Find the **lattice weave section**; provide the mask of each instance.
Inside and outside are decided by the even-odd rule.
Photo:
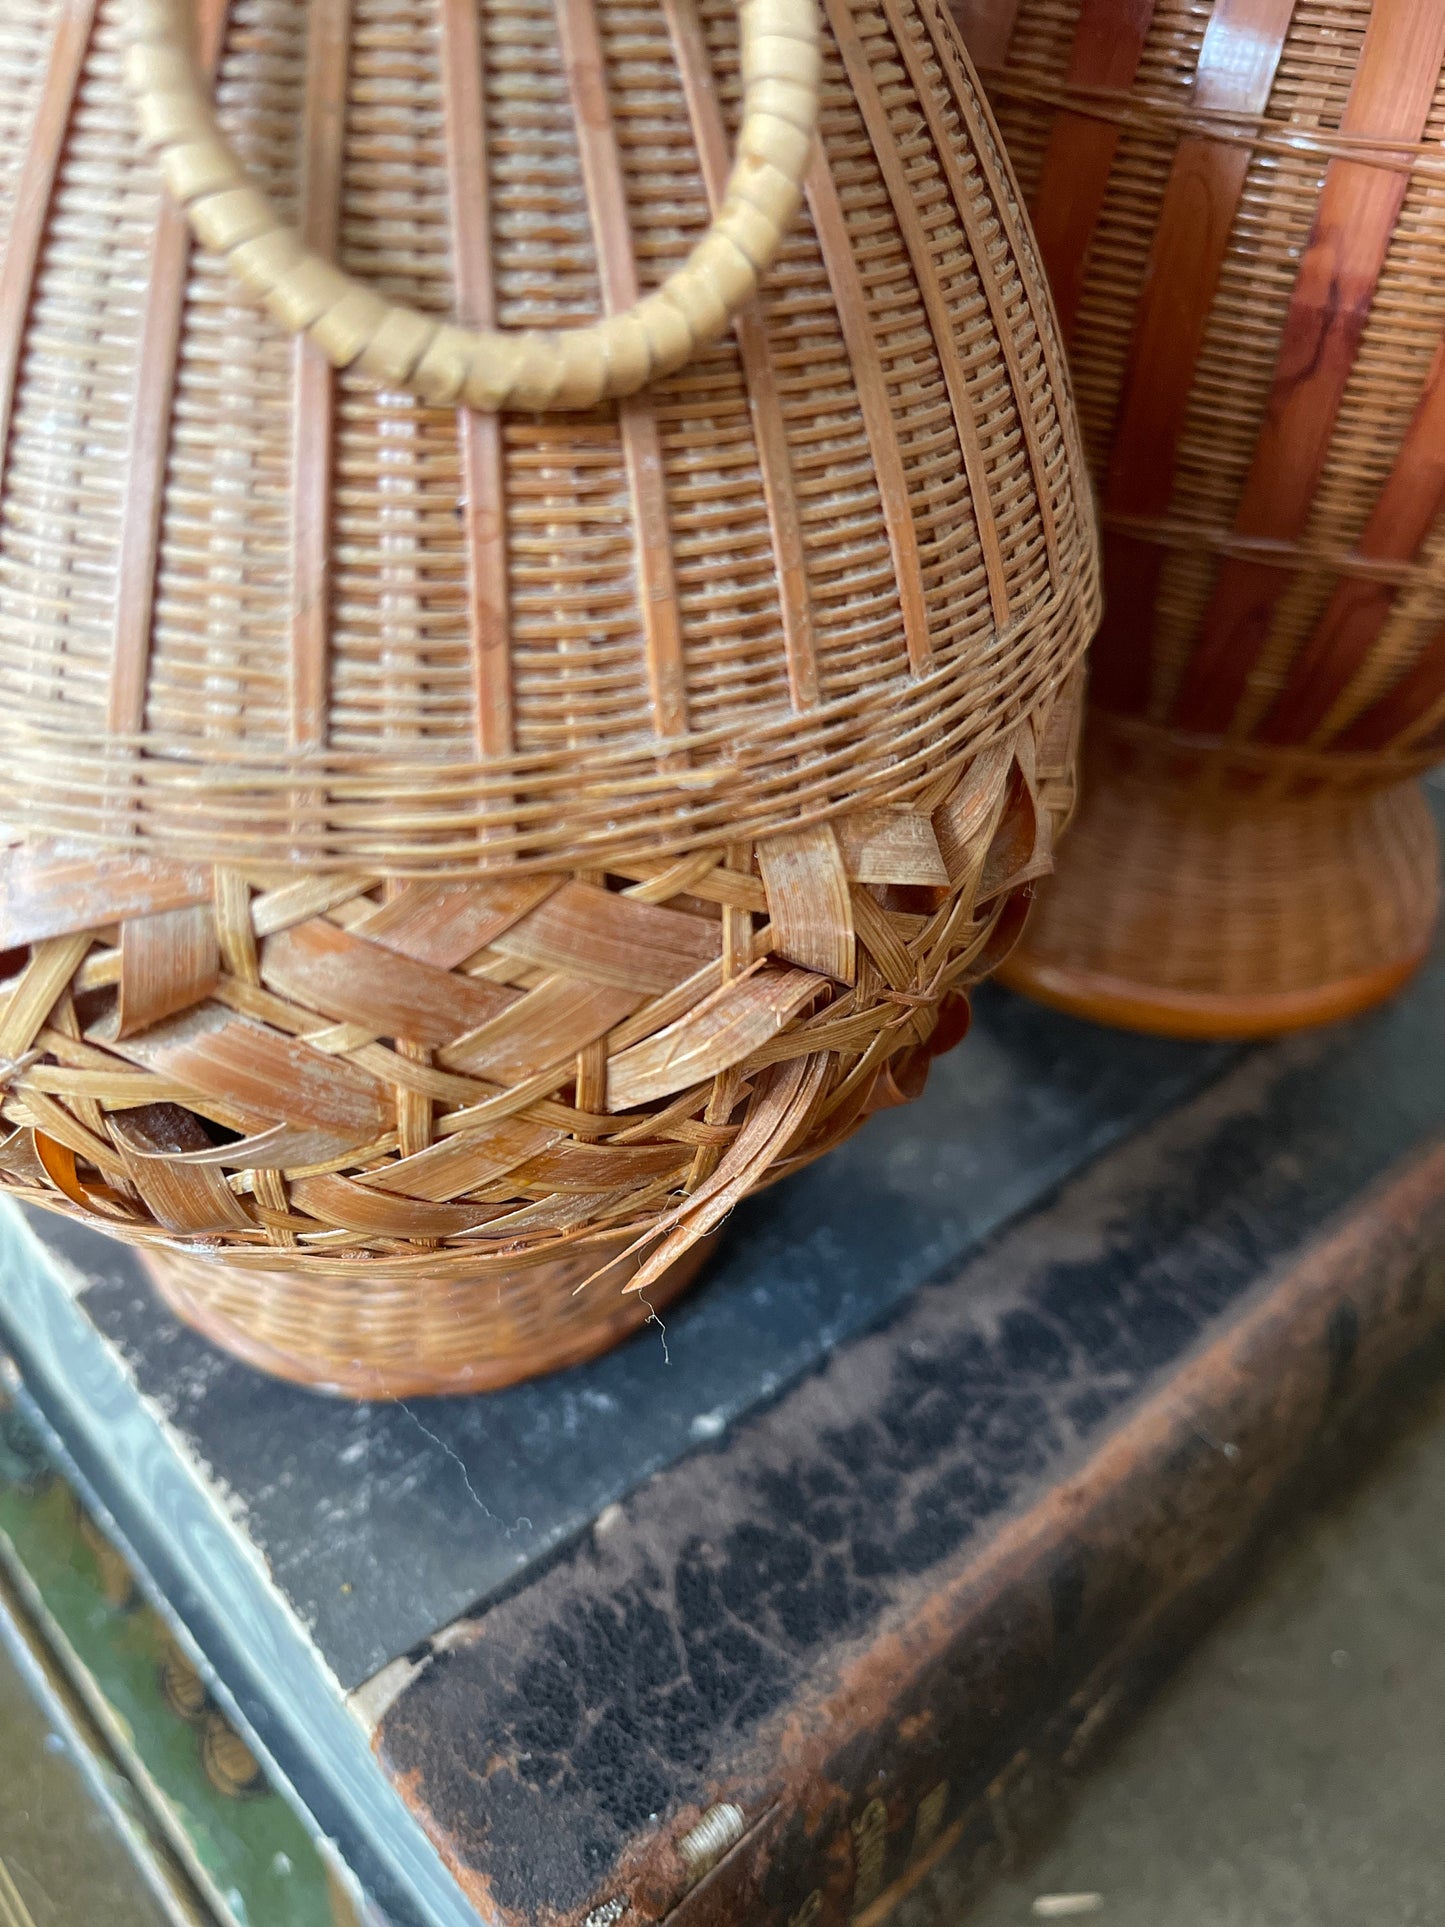
[[[476,1324],[486,1325],[485,1370],[579,1356],[577,1283],[631,1245],[643,1259],[631,1287],[642,1293],[756,1185],[825,1152],[876,1108],[917,1094],[931,1056],[966,1026],[966,991],[1009,947],[1072,799],[1076,690],[1050,713],[943,783],[927,809],[857,811],[832,827],[599,873],[452,884],[387,884],[356,874],[308,879],[21,845],[8,852],[0,886],[0,936],[14,968],[0,1002],[5,1189],[137,1242],[229,1261],[181,1272],[250,1327],[252,1354],[322,1381],[368,1391],[478,1382]],[[593,1317],[608,1331],[620,1273]],[[506,1279],[507,1306],[492,1303],[487,1271]],[[581,1247],[581,1265],[550,1263]]]

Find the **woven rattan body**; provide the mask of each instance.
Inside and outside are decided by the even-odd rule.
[[[28,829],[129,839],[164,854],[432,876],[711,846],[864,801],[898,802],[1050,692],[1087,637],[1086,548],[1052,326],[1005,170],[966,84],[952,27],[924,0],[856,14],[835,0],[807,204],[745,319],[677,375],[618,407],[538,417],[428,407],[331,368],[251,304],[225,261],[194,254],[137,138],[120,71],[127,0],[19,0],[5,11],[0,206],[6,250],[0,393],[8,435],[0,558],[0,683],[10,816]],[[702,232],[724,182],[737,88],[735,0],[652,5],[438,0],[203,0],[200,31],[220,60],[221,117],[252,173],[312,238],[373,285],[438,315],[484,313],[511,330],[585,322],[659,278]]]
[[[369,1394],[484,1385],[584,1355],[648,1311],[620,1282],[648,1289],[752,1187],[829,1147],[879,1104],[901,1101],[966,1021],[966,988],[1006,950],[1071,804],[1079,656],[1097,614],[1092,524],[1047,296],[1001,155],[934,0],[825,8],[820,120],[800,217],[734,324],[636,395],[573,412],[491,414],[382,387],[254,308],[226,261],[198,252],[137,138],[122,76],[125,3],[21,0],[0,23],[0,425],[0,710],[12,844],[0,882],[6,1185],[173,1255],[171,1301],[273,1370]],[[724,189],[738,108],[738,22],[730,0],[634,7],[582,0],[200,0],[199,47],[229,144],[311,246],[407,310],[480,327],[566,329],[625,308],[685,259]],[[642,1242],[589,1292],[576,1284]]]
[[[1074,367],[1083,430],[1102,505],[1107,605],[1092,678],[1098,784],[1127,783],[1085,834],[1030,933],[1028,964],[1094,977],[1093,1008],[1147,994],[1236,998],[1237,1029],[1336,1014],[1347,978],[1361,1003],[1396,981],[1423,952],[1435,905],[1433,832],[1407,781],[1445,746],[1445,346],[1445,11],[1433,0],[1347,0],[1322,10],[1289,0],[1220,0],[1204,8],[1165,0],[959,0],[958,14],[982,68],[1029,201]],[[1213,883],[1195,894],[1199,917],[1157,916],[1159,877],[1200,862],[1236,877],[1234,915],[1220,919]],[[1119,849],[1103,854],[1128,813],[1137,903]],[[1299,800],[1314,795],[1319,834],[1301,841]],[[1398,792],[1388,808],[1366,793],[1387,785]]]

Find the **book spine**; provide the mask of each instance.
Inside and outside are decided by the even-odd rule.
[[[669,1908],[644,1880],[618,1921],[666,1918],[672,1927],[877,1927],[942,1863],[965,1895],[1044,1833],[1078,1771],[1127,1720],[1225,1601],[1288,1512],[1359,1459],[1360,1433],[1399,1412],[1405,1390],[1445,1364],[1445,1148],[1432,1148],[1395,1171],[1268,1277],[1226,1330],[1127,1415],[1073,1477],[1052,1485],[943,1581],[933,1574],[912,1619],[894,1625],[830,1679],[811,1704],[803,1693],[770,1752],[739,1764],[736,1788],[720,1788],[719,1802],[759,1816],[715,1866]],[[577,1927],[602,1927],[596,1908]]]

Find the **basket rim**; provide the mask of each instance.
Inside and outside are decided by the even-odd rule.
[[[1053,587],[983,658],[971,651],[921,677],[907,676],[813,709],[761,715],[747,729],[721,727],[675,739],[647,737],[562,758],[554,752],[466,762],[410,754],[381,764],[371,752],[305,751],[237,758],[234,744],[218,743],[211,757],[148,735],[75,734],[12,712],[0,713],[0,831],[14,838],[44,838],[186,862],[245,864],[440,880],[533,873],[677,856],[738,840],[759,840],[838,819],[859,808],[903,806],[950,767],[964,765],[1049,701],[1079,666],[1098,618],[1099,588],[1095,551],[1087,544],[1079,570]]]

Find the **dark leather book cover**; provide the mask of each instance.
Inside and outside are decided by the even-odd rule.
[[[924,1289],[883,1329],[856,1341],[718,1447],[671,1466],[605,1516],[546,1572],[412,1656],[414,1671],[379,1723],[377,1753],[486,1919],[590,1927],[666,1919],[681,1927],[829,1927],[882,1921],[925,1871],[947,1853],[988,1862],[1036,1827],[1042,1813],[1321,1459],[1335,1431],[1430,1356],[1445,1323],[1445,1112],[1435,1031],[1421,1001],[1355,1027],[1252,1053],[1200,1096],[1068,1184],[950,1280]]]

